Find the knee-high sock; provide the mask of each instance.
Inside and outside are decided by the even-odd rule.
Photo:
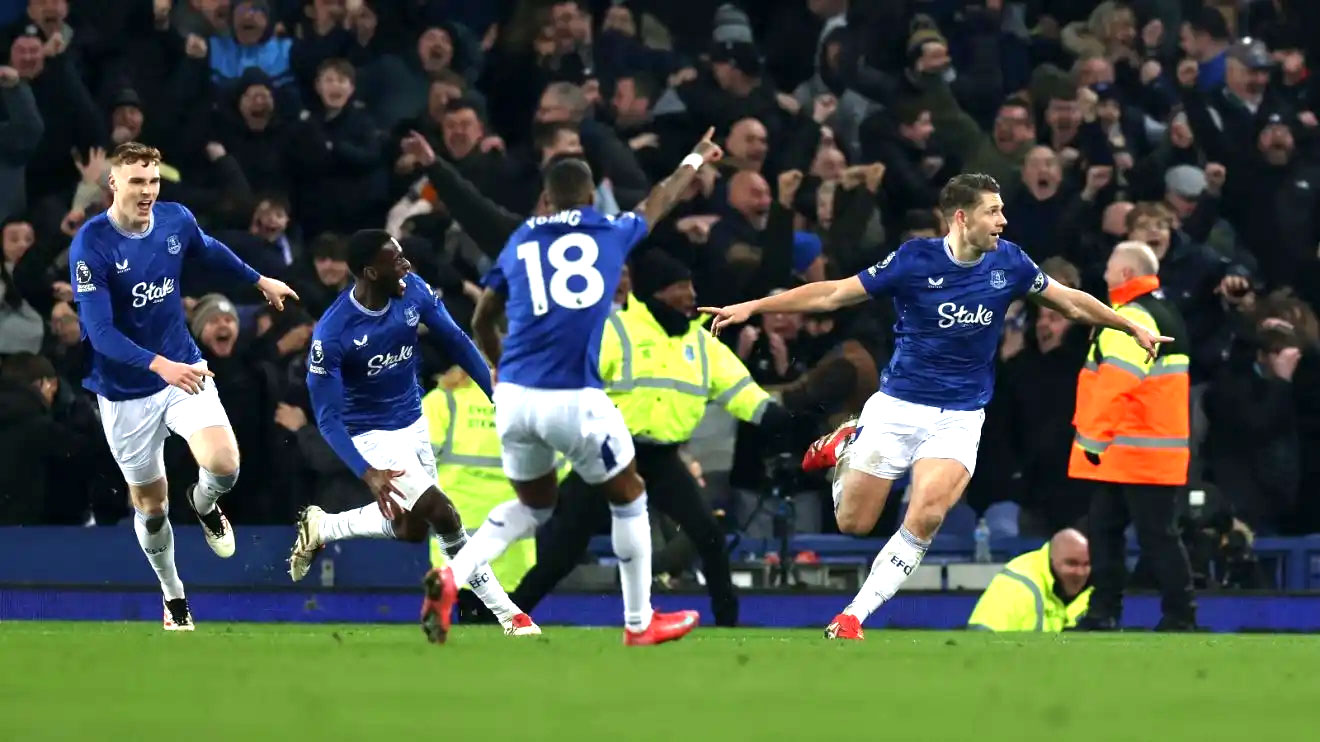
[[[467,583],[486,607],[492,611],[502,624],[521,611],[512,601],[493,573],[489,563],[483,563],[478,565]],[[454,533],[437,535],[441,548],[448,559],[452,560],[469,541],[467,534],[460,530]]]
[[[168,508],[158,516],[147,515],[141,511],[135,511],[134,528],[139,543],[149,562],[156,573],[160,582],[164,596],[167,600],[185,597],[183,585],[178,575],[175,563],[173,530],[168,518]]]
[[[624,610],[625,628],[634,631],[644,631],[649,625],[652,617],[651,596],[651,572],[652,546],[651,531],[647,508],[647,496],[644,491],[637,499],[624,505],[611,505],[612,526],[611,531],[613,548],[618,558]]]
[[[870,573],[856,596],[843,612],[864,621],[887,600],[891,599],[920,563],[930,545],[930,541],[917,538],[904,527],[900,528],[889,540],[874,561]]]

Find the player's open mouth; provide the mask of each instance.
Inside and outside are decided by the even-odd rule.
[[[136,203],[139,210],[144,212],[149,210],[151,207],[153,202],[150,200],[142,200]]]

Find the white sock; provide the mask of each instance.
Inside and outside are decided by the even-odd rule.
[[[492,509],[486,519],[464,547],[450,559],[449,565],[458,584],[469,583],[480,566],[496,559],[514,542],[534,535],[536,528],[551,517],[554,508],[533,509],[515,499],[504,502]]]
[[[636,500],[625,505],[610,505],[612,517],[612,545],[619,562],[620,577],[624,606],[625,628],[638,632],[645,630],[649,625],[652,617],[651,596],[651,574],[652,545],[651,532],[647,509],[647,496],[644,491]]]
[[[168,508],[160,518],[164,521],[155,534],[148,531],[148,515],[140,511],[135,511],[134,528],[140,545],[158,577],[166,601],[185,597],[183,585],[178,575],[175,563],[173,531],[168,518]]]
[[[489,564],[481,563],[477,568],[467,583],[486,607],[492,611],[502,624],[510,620],[517,614],[522,612],[510,598],[505,590],[496,578]],[[468,535],[461,530],[453,534],[439,534],[437,537],[442,550],[448,559],[452,560],[468,542]]]
[[[218,476],[205,469],[199,467],[199,475],[197,485],[193,490],[193,503],[198,513],[202,515],[209,514],[215,508],[215,504],[219,497],[233,488],[239,476],[238,471],[226,476]]]
[[[319,531],[320,541],[325,544],[336,541],[357,538],[387,538],[391,539],[395,537],[392,521],[382,515],[378,505],[373,503],[353,510],[340,513],[327,513],[320,522]]]
[[[863,622],[885,602],[893,597],[903,583],[918,566],[930,545],[930,541],[916,538],[904,527],[900,527],[899,531],[889,540],[874,561],[870,573],[855,598],[843,611]]]

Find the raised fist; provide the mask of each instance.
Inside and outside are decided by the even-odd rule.
[[[1199,65],[1197,61],[1193,59],[1182,59],[1177,66],[1176,74],[1177,80],[1180,86],[1185,87],[1191,87],[1195,85],[1197,81],[1199,73]]]

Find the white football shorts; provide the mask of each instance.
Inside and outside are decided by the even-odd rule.
[[[974,473],[980,436],[985,415],[984,410],[949,410],[903,401],[878,391],[868,399],[858,420],[858,429],[849,453],[849,467],[883,479],[896,480],[902,477],[917,460],[925,458],[943,458],[960,461],[970,474]]]
[[[429,488],[437,486],[436,464],[425,417],[421,417],[409,426],[394,430],[374,430],[355,435],[351,439],[358,452],[373,469],[403,471],[403,475],[392,480],[394,485],[403,495],[402,499],[396,495],[391,496],[405,509],[411,511],[419,499]]]
[[[165,441],[171,431],[186,440],[195,432],[204,428],[218,426],[231,427],[219,397],[215,379],[207,377],[201,392],[193,395],[171,385],[147,397],[126,400],[112,401],[98,395],[98,404],[102,425],[113,456],[129,485],[139,486],[152,483],[165,475],[163,454]],[[198,362],[198,366],[205,367],[205,362]]]
[[[503,471],[511,480],[522,482],[536,479],[554,470],[558,454],[562,454],[587,484],[601,484],[621,472],[634,458],[633,441],[621,414],[603,390],[592,388],[559,390],[531,388],[500,381],[495,387],[496,427],[502,446]]]

